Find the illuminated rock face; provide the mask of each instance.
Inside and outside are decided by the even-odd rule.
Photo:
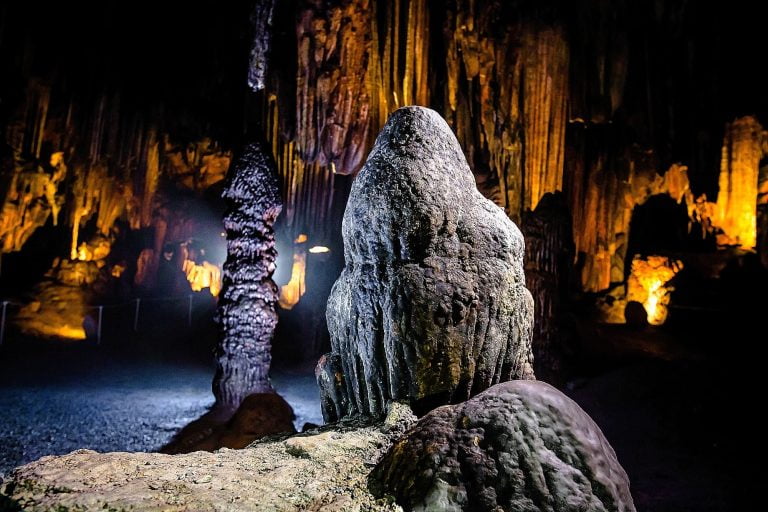
[[[495,386],[463,404],[441,407],[427,414],[402,439],[395,443],[376,468],[372,475],[380,494],[390,494],[407,510],[493,511],[568,512],[586,511],[601,512],[631,512],[635,510],[626,473],[617,461],[614,451],[596,424],[576,403],[548,384],[538,381],[512,381]]]
[[[275,165],[267,150],[259,144],[254,143],[247,146],[231,170],[223,196],[229,205],[224,220],[227,237],[227,259],[224,265],[222,293],[219,302],[218,316],[223,332],[223,337],[216,351],[217,369],[213,385],[218,406],[236,408],[246,396],[252,393],[272,391],[268,374],[271,361],[271,342],[277,322],[275,307],[278,297],[278,289],[272,279],[275,268],[276,254],[274,232],[274,224],[282,205]]]
[[[632,261],[631,272],[627,286],[627,301],[641,303],[646,311],[648,323],[652,325],[662,325],[666,320],[668,312],[667,306],[670,301],[670,292],[674,290],[668,283],[683,267],[682,261],[674,260],[664,256],[651,256],[645,257],[635,256]]]
[[[251,13],[251,19],[252,39],[250,53],[248,75],[248,85],[254,91],[258,91],[264,88],[267,69],[267,63],[271,39],[271,29],[274,7],[274,0],[257,0],[254,4]]]
[[[737,245],[745,249],[754,249],[756,245],[757,227],[756,223],[758,190],[759,166],[764,154],[764,145],[768,139],[762,127],[754,117],[749,116],[737,119],[726,126],[726,132],[722,150],[722,156],[719,180],[719,189],[713,223],[725,233],[717,238],[720,245]]]
[[[453,132],[436,112],[422,107],[402,107],[387,122],[352,189],[343,220],[343,233],[346,265],[328,300],[327,318],[333,352],[322,359],[317,371],[326,421],[353,414],[379,415],[389,399],[403,399],[425,407],[464,400],[496,383],[516,378],[533,378],[531,348],[532,299],[525,285],[523,270],[523,237],[501,209],[478,193],[471,172]]]

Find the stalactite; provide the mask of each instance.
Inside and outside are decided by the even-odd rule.
[[[276,256],[274,232],[274,222],[281,209],[282,204],[275,164],[265,146],[254,143],[248,145],[231,170],[223,196],[230,206],[224,220],[227,237],[227,260],[224,266],[224,279],[218,314],[223,333],[222,339],[216,350],[217,368],[213,388],[218,406],[231,409],[237,408],[245,397],[256,392],[267,392],[272,390],[269,380],[269,370],[271,359],[271,343],[277,321],[275,306],[278,299],[277,287],[272,280]]]
[[[458,0],[446,27],[448,53],[446,59],[448,73],[447,94],[452,123],[476,168],[487,167],[500,186],[499,202],[515,220],[524,209],[534,208],[544,193],[562,189],[569,60],[569,52],[564,29],[558,25],[547,27],[519,18],[503,27],[498,27],[498,19],[503,17],[507,7],[497,3],[483,4],[482,8],[473,2]]]
[[[718,194],[713,224],[725,232],[717,238],[720,245],[737,245],[745,249],[755,249],[757,230],[756,224],[759,169],[760,162],[765,154],[764,149],[768,134],[754,117],[749,116],[737,119],[726,126],[722,155]]]
[[[333,167],[338,174],[350,174],[356,172],[361,165],[368,139],[370,103],[366,86],[366,71],[368,64],[367,40],[371,23],[371,9],[368,0],[358,0],[349,2],[336,2],[322,8],[307,1],[300,13],[297,29],[298,62],[296,114],[296,144],[303,161]]]
[[[522,50],[524,59],[523,68],[523,124],[525,141],[524,150],[525,165],[524,170],[525,180],[522,209],[534,209],[544,194],[562,189],[567,97],[568,97],[569,49],[563,29],[559,27],[543,28],[530,28],[525,32]]]
[[[267,130],[270,135],[271,150],[276,162],[278,174],[281,181],[285,204],[282,216],[285,228],[292,239],[302,234],[311,233],[316,237],[322,238],[327,232],[331,218],[336,178],[337,174],[332,169],[317,162],[308,162],[303,158],[292,140],[283,140],[278,133],[280,114],[276,97],[271,97],[268,103]]]
[[[381,21],[376,15],[372,17],[370,30],[372,39],[369,48],[368,84],[374,115],[373,124],[376,131],[382,127],[390,113],[404,105],[429,105],[428,75],[429,39],[429,13],[426,0],[396,0],[391,2],[372,1],[374,11],[384,9],[385,15]],[[401,27],[406,28],[403,34]]]
[[[19,251],[34,232],[51,218],[55,226],[58,222],[58,214],[61,207],[60,199],[57,195],[58,187],[68,175],[67,167],[58,153],[51,157],[51,170],[47,171],[31,162],[27,163],[18,160],[6,162],[10,168],[3,175],[3,188],[6,194],[2,198],[2,214],[0,218],[0,241],[2,241],[2,252]]]
[[[270,52],[273,15],[275,0],[257,0],[252,9],[250,18],[252,34],[247,82],[249,87],[255,92],[261,90],[265,87],[265,82],[267,70],[268,56]]]

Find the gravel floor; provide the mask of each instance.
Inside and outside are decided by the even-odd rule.
[[[70,347],[36,354],[0,352],[0,475],[19,465],[35,460],[44,455],[64,454],[79,448],[88,448],[100,451],[152,451],[166,443],[178,429],[204,413],[214,401],[210,389],[213,369],[202,364],[127,358],[91,347],[75,348]],[[306,422],[322,423],[317,388],[310,368],[273,371],[273,382],[276,388],[295,409],[297,430]]]

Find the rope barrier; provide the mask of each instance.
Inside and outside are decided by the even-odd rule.
[[[139,297],[123,302],[104,304],[86,305],[84,309],[98,311],[97,319],[96,338],[97,345],[100,345],[102,340],[102,331],[103,315],[104,309],[115,309],[133,305],[134,306],[133,327],[133,332],[138,332],[140,313],[142,303],[181,302],[187,302],[187,323],[188,327],[192,328],[194,294],[181,297]],[[4,341],[7,315],[7,308],[9,305],[22,307],[28,304],[5,299],[0,299],[0,346],[2,346]]]

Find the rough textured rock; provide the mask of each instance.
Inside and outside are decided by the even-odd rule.
[[[328,511],[401,511],[399,506],[385,500],[377,500],[368,492],[367,479],[371,465],[375,464],[394,439],[415,422],[415,418],[408,408],[394,403],[382,425],[366,426],[349,423],[281,439],[264,440],[242,450],[223,449],[214,453],[202,452],[174,456],[150,453],[116,453],[100,454],[87,450],[80,450],[61,457],[46,457],[15,470],[0,489],[0,509],[20,506],[29,511],[58,510],[94,511],[111,510],[213,511],[230,510],[289,511],[307,510]]]
[[[554,194],[545,194],[534,211],[528,211],[523,215],[522,228],[525,238],[525,265],[526,283],[534,299],[534,319],[532,345],[534,356],[534,369],[538,379],[557,385],[563,384],[567,355],[567,348],[564,342],[564,333],[560,328],[568,295],[574,248],[571,218],[563,194],[558,192]]]
[[[311,0],[300,2],[296,26],[297,65],[296,84],[296,145],[303,160],[325,166],[340,174],[351,174],[358,170],[367,148],[370,123],[370,101],[367,89],[366,73],[369,30],[375,7],[367,0],[318,2]]]
[[[216,350],[217,370],[212,387],[218,405],[233,409],[239,406],[244,397],[253,393],[271,391],[268,373],[271,361],[271,343],[277,321],[275,306],[278,299],[278,290],[272,278],[275,268],[276,253],[274,231],[274,223],[282,205],[275,165],[268,151],[256,142],[247,146],[231,171],[223,195],[229,206],[224,221],[227,237],[227,260],[224,265],[223,287],[219,303],[218,316],[223,332],[222,339]]]
[[[274,0],[257,0],[254,4],[250,17],[252,33],[248,73],[248,85],[255,92],[264,88],[267,69],[268,57],[270,49],[273,13],[274,9]]]
[[[723,143],[718,195],[713,223],[724,232],[717,238],[720,245],[737,245],[750,251],[756,247],[756,217],[760,163],[766,153],[768,134],[754,116],[745,116],[727,124]]]
[[[533,377],[531,347],[532,298],[525,287],[522,261],[524,244],[521,233],[500,208],[477,192],[471,171],[452,131],[436,112],[422,107],[404,107],[390,117],[352,188],[342,224],[346,264],[329,297],[327,315],[333,353],[322,359],[317,373],[327,421],[351,414],[379,415],[388,399],[409,399],[419,409],[464,400],[500,381]]]
[[[283,397],[275,393],[256,393],[246,397],[234,414],[225,409],[215,408],[186,426],[175,436],[173,440],[161,449],[162,453],[172,454],[187,453],[200,450],[213,451],[222,448],[241,449],[255,441],[269,435],[295,433],[293,422],[295,416],[293,410]]]
[[[577,404],[548,384],[538,381],[512,381],[495,386],[463,404],[438,408],[423,418],[392,447],[372,473],[372,486],[376,492],[392,494],[406,510],[493,511],[634,511],[627,475],[619,464],[613,450],[595,423]]]

